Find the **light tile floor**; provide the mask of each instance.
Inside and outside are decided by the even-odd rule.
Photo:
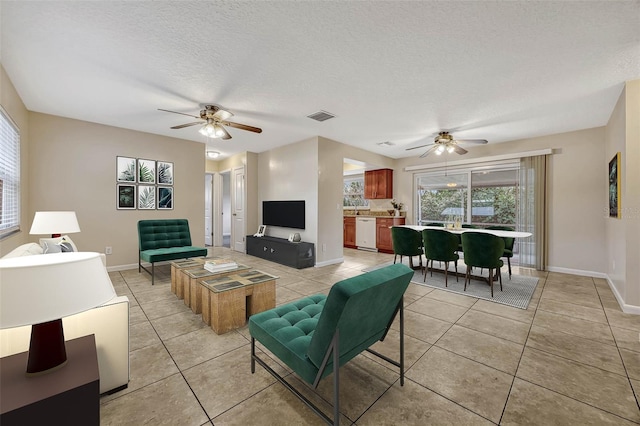
[[[367,354],[358,356],[341,370],[341,420],[344,425],[505,424],[640,424],[640,412],[635,392],[640,391],[640,316],[623,314],[605,280],[563,274],[521,270],[516,273],[536,275],[541,278],[527,311],[412,284],[405,295],[406,384],[401,388],[397,371]],[[158,276],[152,288],[148,274],[139,274],[137,269],[109,273],[117,292],[130,298],[130,348],[131,380],[128,389],[101,398],[101,423],[117,425],[280,425],[323,424],[321,420],[258,365],[255,374],[250,374],[250,347],[247,327],[218,336],[170,291],[170,268],[166,266],[156,268]],[[392,255],[345,249],[342,264],[297,270],[222,248],[210,248],[210,256],[225,256],[277,276],[277,305],[311,294],[327,293],[332,283],[361,273],[362,269],[392,260]],[[323,379],[316,394],[290,374],[287,378],[330,414],[332,378]],[[376,344],[379,351],[393,357],[397,351],[398,331],[396,323],[384,343]],[[287,370],[270,359],[270,365],[286,375]]]

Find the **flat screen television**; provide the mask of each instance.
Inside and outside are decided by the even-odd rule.
[[[263,201],[262,218],[263,216],[263,224],[269,226],[274,226],[301,229],[305,229],[305,200],[295,200],[293,201]]]

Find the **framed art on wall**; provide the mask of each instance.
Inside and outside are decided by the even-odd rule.
[[[117,182],[136,182],[136,159],[134,158],[125,157],[117,156],[116,167]]]
[[[619,151],[609,163],[609,172],[608,176],[609,184],[609,217],[621,218],[621,174],[620,170],[621,158],[621,154]]]
[[[169,162],[157,161],[157,183],[161,185],[173,185],[173,163]]]
[[[156,180],[156,163],[154,160],[138,159],[138,183],[149,183],[153,184]]]
[[[158,187],[157,208],[160,209],[173,209],[173,187]]]
[[[136,185],[117,184],[117,209],[136,209]]]
[[[155,186],[145,185],[138,185],[138,209],[155,209],[156,207],[155,190]]]

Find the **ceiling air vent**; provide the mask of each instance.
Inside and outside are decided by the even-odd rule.
[[[389,141],[384,141],[386,142],[381,142],[377,143],[377,145],[382,146],[394,146],[395,144]]]
[[[335,117],[336,116],[328,112],[324,111],[320,111],[312,114],[307,116],[307,117],[317,121],[322,122]]]

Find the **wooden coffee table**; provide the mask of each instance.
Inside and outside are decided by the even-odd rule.
[[[215,333],[222,334],[245,325],[249,316],[275,307],[275,280],[279,278],[254,269],[233,273],[225,276],[197,281],[201,287],[202,303],[202,320],[212,328]]]
[[[198,314],[202,313],[202,287],[197,282],[203,279],[212,279],[225,276],[250,269],[247,265],[237,264],[237,268],[221,271],[212,272],[204,268],[204,262],[197,267],[191,268],[184,268],[180,270],[181,278],[182,291],[184,303],[192,309],[193,313]]]
[[[197,259],[184,259],[171,262],[171,292],[175,294],[179,299],[183,299],[184,295],[183,296],[182,274],[182,270],[185,269],[201,267],[204,265],[205,259],[195,258]]]

